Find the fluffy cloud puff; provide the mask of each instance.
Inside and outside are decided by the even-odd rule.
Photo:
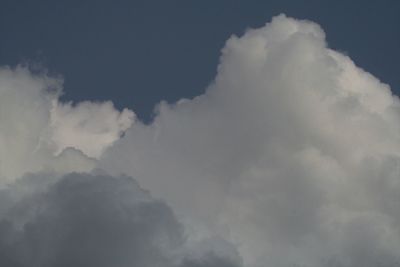
[[[315,23],[288,18],[282,15],[275,18],[263,28],[249,30],[241,37],[232,36],[223,48],[216,78],[204,94],[190,100],[182,100],[172,105],[161,103],[157,108],[158,114],[150,125],[135,123],[124,136],[102,155],[100,166],[113,173],[126,173],[137,177],[141,185],[168,201],[177,213],[187,219],[194,228],[221,234],[236,244],[247,266],[338,266],[342,267],[395,266],[399,265],[400,237],[400,181],[399,177],[400,149],[400,102],[391,92],[389,87],[355,65],[350,58],[329,48],[326,43],[324,31]]]
[[[95,175],[72,173],[62,177],[42,173],[26,176],[9,186],[0,190],[0,265],[12,267],[83,266],[87,267],[132,266],[153,267],[157,266],[174,267],[241,267],[240,258],[234,253],[229,257],[218,255],[209,249],[204,255],[193,255],[186,247],[186,242],[182,226],[176,219],[170,208],[162,201],[153,199],[150,194],[139,187],[135,180],[129,177],[112,177],[105,175]]]
[[[70,103],[61,103],[57,100],[62,93],[62,78],[50,77],[45,73],[33,74],[27,67],[19,66],[14,69],[7,67],[0,68],[0,182],[11,181],[27,172],[34,172],[47,169],[65,171],[88,171],[94,167],[94,158],[98,157],[103,149],[110,145],[133,123],[134,115],[132,111],[126,109],[121,112],[115,110],[111,102],[100,103],[84,102],[74,105]]]
[[[57,153],[62,152],[65,148],[72,147],[79,149],[88,156],[96,158],[100,156],[105,148],[109,146],[122,135],[124,131],[128,129],[132,124],[134,119],[134,113],[126,108],[121,112],[117,111],[113,106],[112,102],[94,103],[96,102],[81,102],[76,105],[72,105],[72,103],[63,103],[55,102],[51,114],[52,139],[57,146]]]

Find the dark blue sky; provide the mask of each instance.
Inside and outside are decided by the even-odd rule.
[[[151,117],[153,106],[162,99],[171,102],[183,97],[190,97],[200,94],[214,77],[221,47],[231,34],[242,34],[247,27],[260,27],[270,20],[272,16],[283,13],[293,17],[316,21],[325,29],[330,47],[347,53],[357,64],[391,86],[393,91],[400,95],[400,1],[393,0],[371,1],[249,1],[221,0],[197,1],[193,0],[125,1],[36,1],[0,0],[0,65],[13,65],[23,62],[39,63],[49,69],[50,73],[61,74],[65,77],[65,100],[112,100],[117,107],[130,107],[144,120]]]

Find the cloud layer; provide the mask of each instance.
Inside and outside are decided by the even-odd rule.
[[[355,65],[350,58],[328,48],[323,30],[315,23],[292,19],[280,14],[262,28],[248,30],[242,37],[232,36],[223,49],[216,77],[204,94],[190,100],[184,99],[174,104],[159,103],[154,121],[147,125],[135,120],[134,113],[127,109],[117,112],[110,102],[101,103],[85,102],[75,104],[58,102],[62,87],[62,80],[44,74],[33,74],[23,67],[0,69],[0,177],[2,186],[0,220],[0,262],[10,266],[177,266],[182,267],[241,266],[252,267],[275,266],[340,267],[397,266],[400,262],[400,194],[400,102],[391,92],[389,87]],[[122,173],[134,178],[160,200],[156,200],[140,188],[132,178],[120,177]],[[108,174],[83,174],[99,168]]]
[[[161,103],[158,107],[158,115],[151,125],[134,124],[120,140],[103,155],[102,166],[108,170],[117,173],[121,172],[136,176],[142,185],[168,201],[178,214],[183,214],[236,242],[247,266],[397,266],[399,261],[400,242],[399,229],[400,223],[399,198],[400,108],[398,98],[392,95],[389,87],[354,65],[350,58],[328,48],[321,28],[314,23],[278,16],[263,28],[250,30],[242,37],[231,36],[223,50],[217,76],[204,95],[191,100],[184,100],[172,105]]]

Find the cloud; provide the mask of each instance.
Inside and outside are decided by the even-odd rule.
[[[112,266],[149,266],[194,267],[223,266],[232,267],[241,266],[240,263],[232,263],[229,258],[224,258],[216,254],[211,257],[192,259],[191,255],[185,252],[185,238],[182,225],[178,222],[172,211],[164,202],[152,198],[148,192],[140,188],[136,181],[129,177],[112,177],[105,175],[95,175],[72,173],[62,177],[57,177],[42,173],[24,177],[0,192],[1,205],[0,214],[0,265],[13,267],[79,266],[91,267]]]
[[[133,266],[166,267],[217,266],[238,267],[242,266],[241,258],[233,245],[225,241],[211,241],[217,238],[192,238],[165,202],[152,198],[148,192],[141,189],[135,180],[129,177],[112,177],[99,170],[94,170],[97,164],[97,158],[134,123],[134,113],[127,109],[117,111],[111,102],[98,102],[62,103],[58,100],[62,92],[62,79],[48,76],[45,71],[41,73],[32,73],[27,66],[18,66],[14,69],[7,67],[0,68],[0,258],[0,265],[13,267],[80,266]],[[218,243],[218,249],[210,248],[212,244]]]
[[[26,66],[0,68],[0,266],[108,266],[235,267],[294,266],[317,267],[391,267],[399,265],[400,237],[400,172],[400,101],[390,92],[390,87],[355,65],[350,58],[329,48],[323,31],[317,24],[280,15],[261,28],[248,30],[242,37],[231,36],[223,49],[216,76],[203,95],[169,104],[162,102],[156,107],[157,115],[149,125],[135,120],[135,114],[127,109],[118,112],[110,102],[61,103],[58,98],[62,93],[62,79],[42,73],[32,73]],[[129,177],[135,177],[142,187],[152,192],[156,199]]]
[[[105,148],[109,146],[121,136],[132,124],[134,120],[134,113],[126,108],[122,112],[116,111],[111,101],[100,103],[85,101],[87,102],[81,102],[76,105],[69,103],[62,103],[56,102],[51,113],[52,139],[57,145],[57,151],[58,153],[69,147],[77,148],[90,157],[96,158],[100,156]]]
[[[94,158],[98,157],[103,150],[114,142],[133,123],[134,115],[132,111],[125,109],[121,112],[115,110],[111,102],[98,103],[88,102],[82,102],[75,105],[68,103],[61,103],[57,100],[62,93],[62,79],[58,77],[50,77],[45,72],[33,74],[27,66],[17,66],[16,68],[4,67],[0,68],[0,182],[11,181],[28,172],[35,172],[47,169],[65,172],[72,171],[90,171],[94,166]]]
[[[399,181],[400,145],[400,104],[398,98],[392,94],[389,87],[355,65],[350,58],[329,48],[326,43],[324,31],[316,23],[292,19],[280,14],[261,29],[250,29],[242,37],[232,36],[223,48],[217,75],[204,94],[190,100],[185,99],[173,104],[160,103],[157,108],[157,115],[151,124],[135,123],[122,138],[102,154],[99,166],[112,173],[125,173],[136,177],[141,185],[168,202],[178,215],[186,219],[192,227],[222,235],[236,244],[247,266],[397,266],[399,262],[400,240]]]

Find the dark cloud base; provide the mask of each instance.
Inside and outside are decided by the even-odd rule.
[[[85,267],[119,267],[132,266],[153,267],[157,266],[204,267],[241,266],[211,252],[207,253],[206,258],[195,259],[185,253],[185,235],[182,225],[178,222],[171,209],[162,201],[153,199],[149,193],[140,188],[135,180],[125,176],[116,178],[109,176],[72,173],[58,179],[54,183],[54,177],[44,174],[25,177],[0,192],[1,203],[0,224],[0,266],[15,267]]]

